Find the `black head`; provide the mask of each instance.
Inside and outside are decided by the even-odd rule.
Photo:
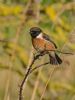
[[[42,31],[40,28],[36,27],[32,27],[30,30],[30,33],[32,37],[33,38],[37,37]]]

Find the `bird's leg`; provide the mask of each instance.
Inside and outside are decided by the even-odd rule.
[[[38,49],[37,52],[33,53],[34,58],[39,55],[40,55],[40,53]]]
[[[33,54],[34,56],[34,60],[37,56],[38,58],[39,60],[40,58],[40,57],[45,55],[46,54],[48,54],[44,51],[39,51],[41,52],[37,52]],[[38,56],[39,56],[39,57],[38,57]]]

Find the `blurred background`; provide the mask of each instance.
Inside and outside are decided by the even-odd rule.
[[[66,52],[75,53],[75,0],[0,0],[0,100],[18,100],[19,94],[19,87],[24,77],[25,73],[26,70],[32,59],[33,53],[34,51],[32,46],[30,34],[29,33],[29,29],[34,26],[38,26],[39,27],[46,33],[51,37],[61,51]],[[49,64],[40,68],[39,68],[30,75],[27,82],[24,84],[23,95],[23,99],[26,100],[75,100],[75,55],[61,54],[59,52],[59,54],[63,60],[63,64],[57,67],[58,66],[49,65]],[[36,61],[36,62],[33,67],[33,68],[37,65],[49,61],[48,56],[45,56]]]

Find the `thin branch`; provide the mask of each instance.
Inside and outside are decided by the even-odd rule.
[[[40,54],[39,54],[35,56],[32,61],[29,67],[28,68],[28,69],[22,82],[20,86],[19,99],[20,100],[22,100],[22,94],[24,83],[25,83],[28,76],[31,70],[32,66],[37,59],[39,59],[40,56],[44,56]]]
[[[41,64],[37,66],[30,70],[29,76],[32,72],[33,72],[39,68],[44,66],[45,65],[50,64],[50,62],[46,62],[46,63]],[[59,51],[60,53],[67,54],[73,54],[71,53],[66,53]],[[52,75],[51,74],[51,76],[52,76]]]
[[[54,67],[51,73],[50,74],[45,86],[45,87],[41,96],[40,100],[43,100],[44,95],[49,82],[51,81],[51,79],[55,72],[57,68],[57,67],[54,66]]]
[[[55,51],[63,54],[75,55],[73,53],[67,52],[63,52],[59,50],[57,50]]]
[[[10,41],[2,39],[0,39],[0,42],[10,42]]]
[[[50,52],[49,51],[59,52],[60,53],[65,54],[74,55],[74,53],[66,52],[61,51],[57,49],[53,49],[55,50],[45,50],[44,54],[45,52],[46,54]]]
[[[20,89],[20,90],[19,94],[20,92],[19,96],[19,100],[22,100],[22,94],[23,86],[25,82],[30,71],[32,66],[33,65],[35,60],[33,60],[25,76],[21,84]]]
[[[45,65],[50,64],[50,62],[46,62],[46,63],[41,64],[37,66],[32,69],[31,69],[29,74],[30,74],[37,69],[44,66]]]
[[[74,53],[66,52],[61,51],[57,49],[53,50],[46,50],[45,49],[46,55],[48,51],[52,51],[57,52],[64,54],[74,55]]]

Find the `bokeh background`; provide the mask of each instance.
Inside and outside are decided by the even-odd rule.
[[[66,52],[75,53],[75,0],[0,0],[0,100],[18,100],[19,95],[19,91],[20,85],[23,79],[28,66],[30,63],[32,59],[34,50],[32,46],[31,39],[29,32],[29,29],[34,26],[37,26],[41,28],[45,33],[49,35],[52,40],[57,44],[59,50]],[[59,54],[63,60],[63,64],[59,66],[47,65],[40,68],[39,68],[35,71],[28,77],[28,81],[24,84],[23,95],[23,99],[26,100],[75,100],[75,55],[61,54],[59,52]],[[36,62],[33,68],[37,65],[44,63],[48,61],[48,56],[45,56],[36,61]]]

